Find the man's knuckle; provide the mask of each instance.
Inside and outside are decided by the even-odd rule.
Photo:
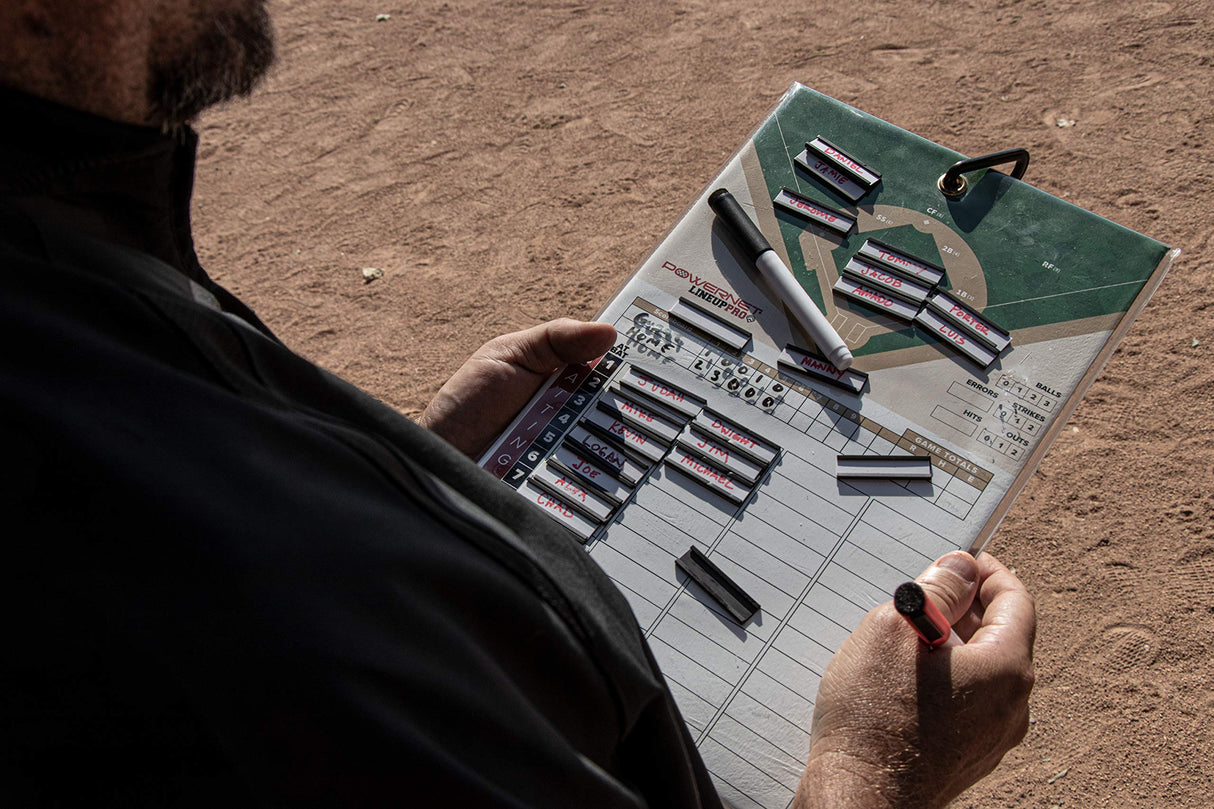
[[[1027,662],[1017,670],[1016,687],[1016,692],[1021,698],[1026,698],[1033,689],[1036,681],[1036,676],[1033,664],[1031,662]]]

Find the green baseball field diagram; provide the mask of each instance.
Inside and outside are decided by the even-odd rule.
[[[964,156],[805,87],[795,87],[755,134],[752,143],[761,179],[748,176],[755,196],[775,197],[784,186],[804,196],[857,216],[856,229],[841,238],[779,211],[772,214],[793,271],[847,339],[857,357],[915,347],[932,341],[911,325],[830,293],[844,265],[866,239],[876,238],[945,268],[943,285],[1023,342],[1108,328],[1135,304],[1169,247],[1077,207],[997,171],[985,170],[968,175],[969,189],[960,199],[951,202],[937,188],[938,177]],[[854,206],[793,160],[813,137],[823,137],[881,175],[881,181]]]

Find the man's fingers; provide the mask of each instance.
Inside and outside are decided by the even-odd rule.
[[[566,318],[561,318],[521,331],[501,336],[487,343],[479,352],[486,358],[505,362],[537,374],[546,374],[567,363],[587,362],[607,352],[617,339],[617,333],[610,324],[595,322],[584,322]]]
[[[978,592],[979,568],[973,557],[962,551],[957,551],[940,558],[916,579],[929,597],[950,624],[955,623],[965,615]]]
[[[1036,621],[1034,600],[1020,580],[1000,562],[984,553],[980,559],[982,578],[979,600],[983,608],[981,625],[973,633],[969,643],[988,644],[998,644],[1013,652],[1022,651],[1030,657],[1035,637]]]

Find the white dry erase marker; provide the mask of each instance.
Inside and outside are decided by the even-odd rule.
[[[791,270],[786,266],[728,190],[722,188],[714,191],[708,198],[709,205],[737,240],[760,272],[812,338],[823,355],[839,370],[846,370],[853,364],[853,356],[842,339],[794,276]]]

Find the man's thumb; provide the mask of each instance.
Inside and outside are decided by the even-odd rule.
[[[931,600],[950,624],[956,623],[970,607],[978,589],[978,569],[977,564],[971,555],[961,550],[947,554],[939,559],[916,579]]]

